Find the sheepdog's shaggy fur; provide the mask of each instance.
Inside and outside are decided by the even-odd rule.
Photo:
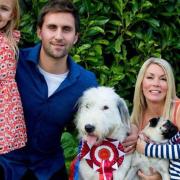
[[[75,120],[76,126],[79,132],[79,136],[82,140],[87,142],[92,145],[97,145],[101,143],[105,138],[109,138],[117,140],[121,142],[127,137],[130,130],[129,112],[127,107],[125,101],[116,94],[113,88],[105,87],[101,86],[96,88],[91,88],[84,92],[83,96],[80,99],[78,103],[78,111]],[[79,179],[88,180],[98,180],[99,176],[98,172],[93,170],[87,163],[86,159],[81,158],[79,166]],[[125,155],[123,162],[118,168],[118,169],[113,171],[113,179],[115,180],[124,179],[129,169],[131,161],[131,155]]]

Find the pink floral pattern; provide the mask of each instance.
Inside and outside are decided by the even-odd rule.
[[[26,128],[24,120],[23,110],[20,97],[18,90],[17,85],[15,81],[16,65],[17,63],[15,58],[15,54],[9,45],[7,39],[3,33],[0,33],[0,154],[6,153],[11,151],[22,147],[25,146],[26,140],[27,142]],[[13,34],[15,39],[18,41],[20,37],[20,35],[19,31],[15,31]]]

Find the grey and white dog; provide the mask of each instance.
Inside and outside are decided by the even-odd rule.
[[[131,168],[125,180],[139,180],[139,178],[137,175],[137,171],[140,169],[144,174],[149,175],[151,174],[150,169],[150,167],[154,169],[161,174],[163,180],[169,180],[170,178],[168,170],[169,168],[169,160],[165,159],[152,158],[148,157],[147,157],[143,154],[141,154],[136,151],[135,151],[133,155],[132,160]],[[142,131],[142,133],[155,143],[167,143],[170,138],[174,136],[177,132],[178,130],[177,128],[171,121],[163,119],[164,118],[152,118],[147,125]]]
[[[80,99],[78,105],[78,111],[75,120],[76,126],[78,130],[80,138],[84,141],[88,142],[91,146],[95,145],[98,146],[103,140],[107,138],[114,139],[121,142],[125,139],[130,131],[130,127],[129,114],[127,106],[124,100],[118,96],[115,92],[113,88],[101,86],[96,88],[91,88],[84,92],[83,96]],[[79,166],[79,180],[99,180],[99,173],[89,166],[85,158],[81,158]],[[117,169],[113,171],[113,179],[115,180],[124,179],[130,167],[131,159],[131,155],[125,155],[123,162]],[[114,155],[111,153],[110,157]],[[111,150],[108,152],[113,153]]]

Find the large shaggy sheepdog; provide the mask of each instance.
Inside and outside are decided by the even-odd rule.
[[[124,100],[118,96],[112,88],[106,87],[98,87],[96,88],[91,88],[84,92],[83,96],[80,98],[79,103],[78,111],[75,120],[79,135],[82,140],[82,145],[81,150],[79,156],[78,179],[81,180],[96,180],[103,179],[124,180],[131,163],[131,155],[126,155],[123,150],[122,142],[127,136],[130,131],[130,126],[128,109]]]

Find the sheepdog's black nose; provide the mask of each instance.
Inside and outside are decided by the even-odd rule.
[[[92,124],[87,124],[86,126],[85,124],[85,129],[87,133],[91,133],[95,130],[95,126],[91,125]]]

